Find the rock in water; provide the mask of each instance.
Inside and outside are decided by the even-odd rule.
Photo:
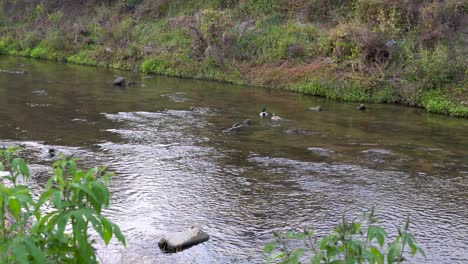
[[[190,247],[204,242],[209,240],[209,235],[205,233],[197,228],[192,228],[189,230],[185,231],[166,234],[158,243],[159,248],[164,252],[177,252],[181,251]]]
[[[118,77],[113,81],[113,85],[120,86],[125,86],[126,84],[126,79],[123,77],[120,76]]]
[[[308,150],[314,154],[318,156],[325,157],[329,157],[333,156],[335,152],[332,150],[327,149],[318,147],[311,147],[306,150]]]
[[[314,111],[322,111],[323,110],[321,106],[316,106],[318,107],[309,107],[309,109],[307,110]]]
[[[250,126],[253,124],[252,120],[248,119],[247,119],[242,122],[243,123],[238,123],[234,124],[231,128],[224,129],[223,132],[225,133],[236,132],[241,131],[241,130]]]
[[[364,111],[368,108],[363,104],[360,104],[358,108],[356,109],[363,111]]]

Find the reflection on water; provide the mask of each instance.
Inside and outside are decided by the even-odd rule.
[[[147,79],[132,73],[124,73],[132,79],[140,79],[139,85],[124,89],[111,86],[114,73],[89,67],[55,64],[0,56],[0,99],[0,145],[22,144],[25,149],[23,153],[32,164],[33,183],[43,183],[53,160],[47,156],[47,150],[52,147],[62,154],[79,156],[85,165],[108,164],[116,174],[111,185],[112,207],[105,213],[121,226],[128,239],[127,250],[113,243],[109,248],[98,247],[105,263],[263,263],[262,247],[271,237],[273,231],[311,227],[321,234],[327,233],[345,211],[350,216],[359,216],[365,208],[375,205],[384,225],[394,232],[409,214],[415,234],[428,255],[428,259],[417,257],[415,263],[466,263],[468,259],[468,152],[468,121],[424,113],[418,109],[387,105],[371,105],[366,112],[355,111],[355,104],[334,102],[318,98],[261,89],[245,88],[217,83],[156,77]],[[162,254],[157,247],[157,241],[165,232],[182,230],[196,225],[211,235],[210,241],[176,254]],[[222,133],[223,129],[248,118],[253,120],[253,125],[234,133]],[[263,106],[288,120],[275,122],[257,117]],[[12,74],[22,63],[28,74]],[[322,105],[323,112],[306,111],[308,107]]]

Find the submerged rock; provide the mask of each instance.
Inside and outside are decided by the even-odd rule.
[[[323,110],[321,106],[317,106],[315,107],[309,107],[308,110],[313,111],[322,111]]]
[[[302,128],[291,128],[283,131],[287,134],[293,135],[295,134],[302,135],[307,135],[318,134],[313,132],[312,132]]]
[[[243,123],[238,123],[234,124],[231,128],[224,129],[223,131],[224,133],[237,132],[252,125],[253,124],[252,120],[248,119],[247,119],[242,122]]]
[[[166,234],[158,243],[159,248],[164,252],[178,252],[198,244],[205,242],[209,240],[209,235],[202,231],[197,228],[192,227],[190,230],[185,231]]]
[[[113,85],[120,86],[125,86],[126,84],[126,79],[123,77],[119,76],[113,81]]]
[[[392,156],[396,154],[392,152],[392,151],[384,149],[368,149],[360,152],[369,155],[383,155]]]
[[[327,149],[318,147],[311,147],[306,150],[308,150],[314,154],[319,156],[326,157],[331,157],[331,156],[336,153],[332,150]]]

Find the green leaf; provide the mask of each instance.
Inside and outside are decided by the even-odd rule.
[[[113,227],[114,233],[115,235],[119,242],[120,241],[125,247],[126,245],[126,241],[124,235],[122,234],[120,229],[118,225],[114,224],[113,223]]]
[[[17,239],[12,243],[11,248],[14,258],[15,256],[15,262],[13,263],[21,263],[28,264],[28,256],[26,247],[20,242],[19,238],[15,238]]]
[[[9,202],[9,207],[12,214],[17,221],[19,221],[21,216],[21,205],[17,198],[11,197],[13,198],[10,198],[8,202]]]
[[[265,245],[264,250],[265,253],[270,253],[277,247],[278,243],[276,242],[271,242],[273,243],[269,243]]]
[[[3,162],[0,161],[0,171],[5,171],[5,167],[3,163]]]
[[[89,188],[89,187],[82,183],[80,184],[76,183],[72,183],[72,185],[73,187],[78,189],[84,192],[90,197],[96,201],[99,201],[95,194]]]
[[[380,251],[380,250],[375,247],[371,247],[370,250],[371,254],[372,253],[374,257],[374,259],[376,259],[378,264],[384,264],[384,256]]]
[[[334,260],[329,263],[331,264],[344,264],[347,262],[340,260]]]
[[[382,228],[378,226],[372,226],[374,225],[370,226],[368,231],[369,237],[369,241],[372,241],[374,237],[376,237],[379,245],[382,248],[385,242],[385,238],[387,237],[387,235],[386,231]]]
[[[387,260],[388,264],[391,264],[396,262],[400,262],[399,256],[400,256],[402,248],[401,243],[400,243],[397,241],[395,241],[390,244],[387,251]]]
[[[33,264],[34,263],[40,264],[47,263],[46,257],[42,250],[38,247],[37,247],[33,238],[34,237],[27,237],[24,241],[25,245],[33,260]]]
[[[286,238],[289,239],[304,239],[306,236],[307,235],[303,233],[289,232],[288,231]]]
[[[55,189],[53,194],[54,196],[53,203],[58,210],[61,210],[62,208],[62,198],[61,200],[62,195],[61,191],[56,190]]]
[[[112,237],[113,233],[113,227],[111,222],[104,217],[102,217],[101,220],[102,221],[104,237],[103,238],[106,244],[107,245]]]
[[[327,258],[330,259],[331,259],[340,253],[340,250],[335,246],[329,245],[331,246],[327,246],[326,250],[327,254]]]
[[[28,167],[26,163],[23,159],[18,159],[18,163],[19,169],[22,175],[26,177],[29,177],[30,176],[30,172]]]
[[[291,263],[300,263],[300,257],[305,254],[305,249],[301,248],[297,249],[296,249],[290,253],[290,260],[294,261]]]

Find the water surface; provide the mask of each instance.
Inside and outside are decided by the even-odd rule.
[[[35,174],[30,184],[34,186],[45,181],[53,159],[47,156],[47,148],[55,148],[61,153],[79,156],[84,167],[107,163],[116,174],[111,184],[112,204],[106,214],[121,227],[129,242],[126,250],[115,242],[107,248],[99,246],[100,257],[107,263],[262,263],[265,259],[261,249],[271,238],[274,231],[311,227],[320,234],[328,233],[344,212],[351,217],[357,217],[374,204],[383,225],[394,233],[408,215],[412,219],[411,227],[428,255],[427,259],[420,257],[412,259],[412,263],[468,263],[468,120],[426,113],[420,109],[391,105],[370,105],[367,112],[356,111],[356,103],[345,103],[273,90],[241,87],[219,83],[160,77],[145,77],[132,73],[119,73],[100,69],[0,56],[0,98],[0,145],[21,144]],[[211,235],[211,240],[177,254],[162,254],[157,247],[157,242],[165,232],[183,230],[196,225]],[[252,119],[255,125],[238,133],[228,134],[221,131],[245,119]],[[129,88],[113,87],[111,83],[117,74],[122,74],[138,84]],[[258,114],[263,107],[287,119],[279,122],[259,118]],[[308,107],[322,105],[323,112],[306,111]]]

